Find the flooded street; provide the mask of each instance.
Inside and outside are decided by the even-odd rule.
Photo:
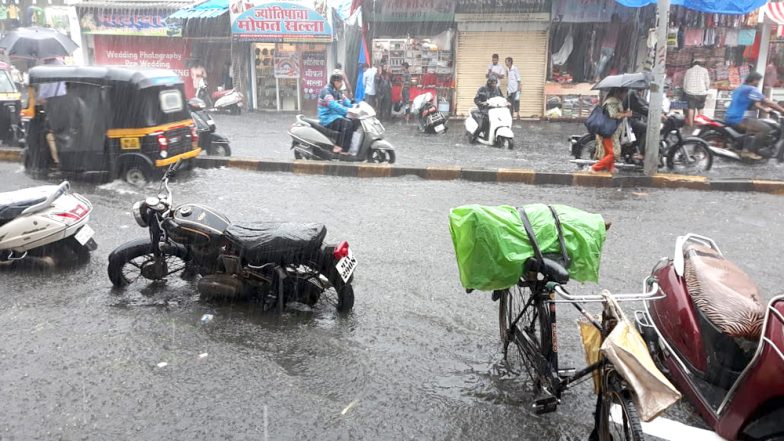
[[[556,413],[540,416],[531,413],[531,385],[505,372],[498,333],[498,309],[488,293],[465,294],[459,282],[447,220],[450,208],[467,203],[521,205],[534,202],[563,203],[603,214],[613,225],[605,245],[600,286],[571,284],[575,292],[638,291],[642,280],[661,256],[671,256],[676,236],[690,232],[712,236],[727,256],[750,274],[766,299],[783,292],[780,283],[780,244],[784,239],[784,198],[748,193],[547,187],[394,179],[355,179],[214,169],[185,172],[172,186],[175,203],[196,202],[214,207],[234,221],[293,221],[325,223],[329,241],[348,240],[359,262],[354,285],[356,301],[353,312],[339,316],[324,298],[313,313],[263,314],[252,304],[217,305],[200,301],[194,284],[175,277],[166,284],[139,286],[126,290],[113,290],[106,273],[107,255],[122,242],[146,236],[130,215],[131,203],[156,193],[155,186],[141,191],[118,182],[96,186],[73,182],[74,189],[95,205],[91,221],[99,247],[86,266],[44,274],[21,271],[0,271],[0,381],[2,388],[0,435],[1,440],[108,439],[398,440],[402,439],[465,440],[586,440],[591,429],[594,398],[587,383],[568,393]],[[563,366],[583,367],[584,361],[573,310],[563,307],[559,338]],[[0,192],[41,184],[22,173],[18,164],[0,163]],[[667,416],[691,424],[700,424],[688,404],[678,404]],[[249,156],[252,138],[232,138],[237,156]],[[288,147],[281,141],[259,155],[282,159]],[[566,146],[545,144],[565,158]],[[219,131],[229,126],[227,117],[218,120]],[[203,314],[214,314],[214,320],[202,324]],[[399,158],[412,158],[413,145]],[[460,136],[456,123],[449,139]],[[527,156],[527,150],[503,154]],[[256,140],[267,134],[260,128]]]

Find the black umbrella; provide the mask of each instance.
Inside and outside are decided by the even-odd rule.
[[[10,31],[0,42],[0,50],[3,50],[6,55],[13,57],[36,59],[52,58],[66,56],[72,54],[79,46],[65,35],[59,32],[49,28],[35,27],[21,28]]]
[[[652,75],[646,71],[641,73],[637,73],[617,75],[608,76],[603,79],[592,88],[594,90],[608,90],[614,88],[643,89],[648,89],[652,80]]]

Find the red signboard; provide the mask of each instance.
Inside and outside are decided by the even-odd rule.
[[[194,95],[194,91],[189,70],[186,66],[186,61],[190,53],[190,41],[178,38],[144,37],[116,36],[95,35],[94,39],[95,45],[95,64],[100,65],[127,66],[134,66],[167,69],[173,70],[182,78],[185,83],[186,96],[190,97]]]
[[[327,72],[326,53],[322,51],[318,52],[317,51],[311,52],[310,51],[301,53],[301,82],[303,90],[303,95],[305,99],[315,100],[323,87],[327,85],[328,79]]]

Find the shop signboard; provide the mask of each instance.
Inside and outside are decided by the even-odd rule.
[[[126,35],[149,36],[176,37],[182,36],[181,20],[165,20],[170,13],[153,10],[112,9],[90,11],[84,14],[81,19],[82,32],[86,34],[101,35]]]
[[[434,22],[450,22],[454,20],[456,0],[385,0],[381,5],[380,11],[376,16],[375,21],[384,22],[415,22],[419,21]]]
[[[472,0],[452,0],[457,3],[456,8],[456,13],[465,14],[488,14],[488,9],[495,13],[551,13],[552,0],[494,0],[489,6],[487,2]]]
[[[167,69],[174,71],[183,79],[187,96],[193,96],[194,88],[190,76],[190,72],[186,64],[187,54],[191,53],[190,40],[165,38],[99,35],[94,37],[95,51],[95,64],[103,65],[145,67]]]
[[[305,99],[313,100],[317,99],[322,88],[326,86],[328,81],[326,53],[322,51],[308,51],[302,53],[302,59],[301,66],[303,95]]]
[[[295,79],[300,77],[300,60],[299,53],[295,51],[285,51],[277,50],[274,55],[274,77],[281,79]]]
[[[595,23],[610,22],[613,14],[618,10],[627,8],[618,8],[615,0],[561,0],[552,2],[552,15],[553,21],[558,21],[566,23]]]
[[[328,43],[332,41],[332,27],[325,17],[318,13],[313,1],[291,2],[268,2],[257,0],[231,0],[230,7],[231,29],[232,35],[235,40],[259,42],[314,43]]]

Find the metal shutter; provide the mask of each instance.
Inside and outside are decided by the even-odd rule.
[[[544,103],[544,90],[547,61],[547,31],[532,31],[528,32],[459,32],[458,36],[456,76],[457,114],[466,115],[469,109],[474,107],[473,100],[478,88],[486,83],[485,75],[493,53],[498,53],[502,64],[507,56],[511,56],[521,73],[523,86],[522,90],[520,116],[525,117],[542,117]],[[506,79],[499,85],[506,95]]]

